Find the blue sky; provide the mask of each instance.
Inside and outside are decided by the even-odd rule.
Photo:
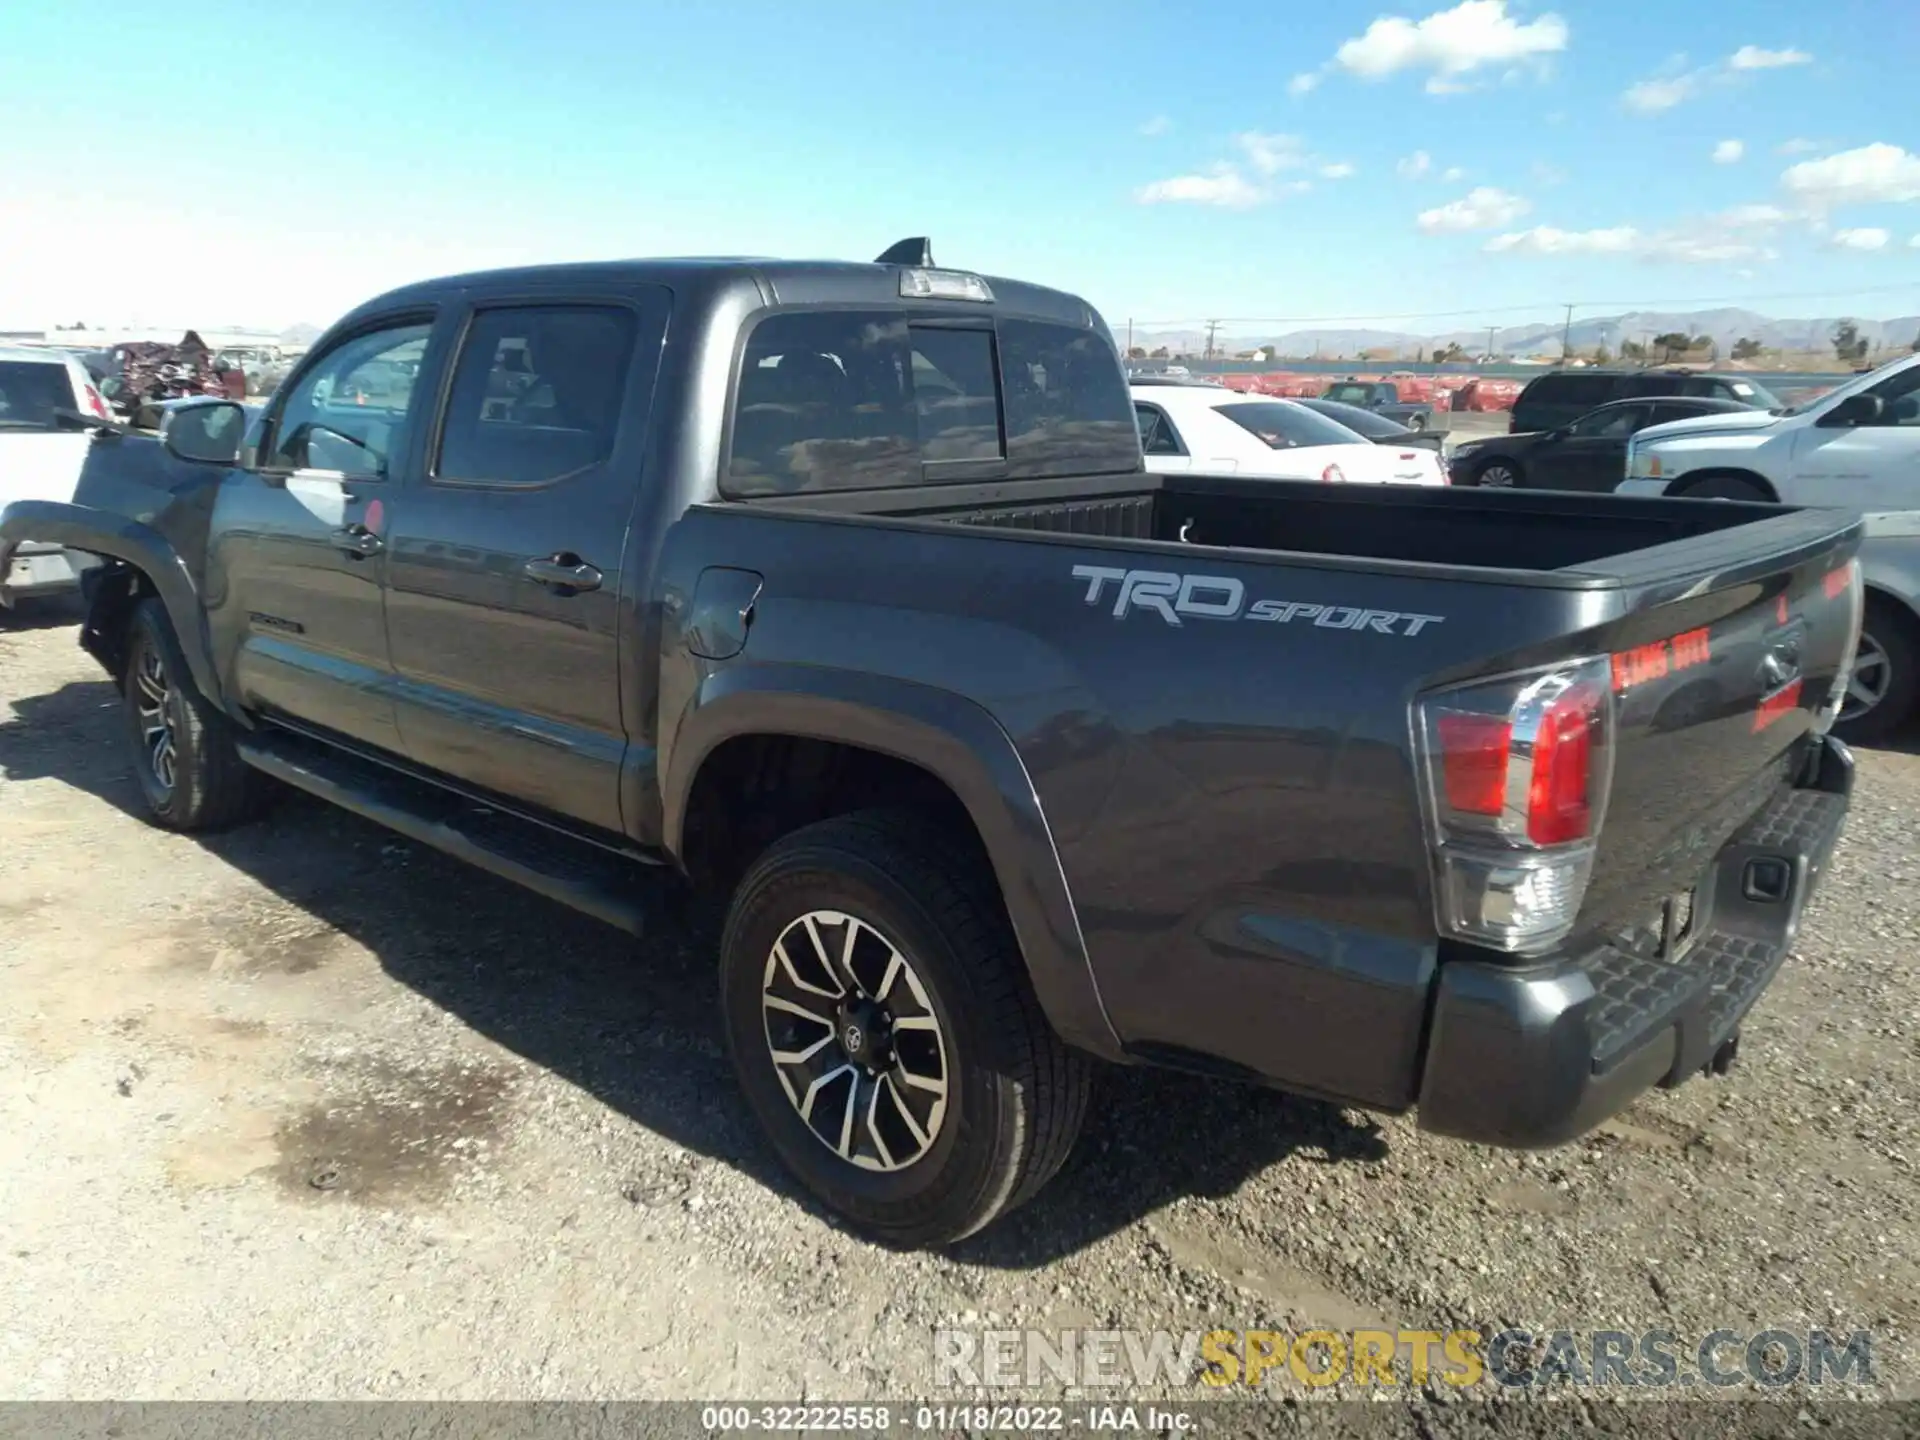
[[[1920,311],[1920,7],[1911,0],[1464,0],[1221,6],[1060,3],[616,3],[612,0],[330,0],[326,5],[229,7],[6,0],[0,27],[0,326],[82,319],[100,323],[319,324],[389,284],[488,264],[665,253],[762,253],[866,259],[903,234],[930,233],[939,261],[1063,286],[1088,296],[1113,324],[1247,318],[1393,325],[1425,331],[1625,308],[1744,300],[1774,315]]]

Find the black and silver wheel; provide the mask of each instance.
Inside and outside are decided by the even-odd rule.
[[[1405,423],[1408,429],[1418,432],[1427,429],[1428,420],[1426,415],[1421,413],[1415,413],[1407,417]]]
[[[1500,488],[1510,488],[1520,485],[1522,477],[1518,467],[1505,460],[1493,460],[1480,467],[1476,472],[1476,485]]]
[[[164,609],[156,599],[146,599],[135,607],[130,622],[123,677],[123,700],[137,779],[152,819],[170,829],[211,830],[243,820],[259,809],[269,792],[269,782],[240,759],[233,740],[231,721],[199,693]]]
[[[1873,743],[1886,739],[1911,718],[1920,699],[1920,646],[1915,640],[1916,625],[1884,599],[1876,597],[1868,600],[1858,648],[1835,724],[1836,734],[1851,743]]]
[[[754,865],[735,892],[721,946],[722,1005],[729,1053],[749,1105],[783,1162],[815,1197],[879,1240],[901,1246],[941,1245],[967,1236],[1038,1191],[1067,1155],[1084,1112],[1089,1063],[1060,1044],[1041,1011],[989,872],[936,828],[907,813],[865,812],[820,822],[780,840]]]
[[[946,1037],[922,979],[897,945],[869,922],[835,910],[809,911],[788,925],[768,951],[762,988],[762,1010],[769,1058],[798,1116],[834,1154],[860,1168],[884,1172],[902,1170],[924,1157],[939,1137],[947,1116],[949,1066]]]

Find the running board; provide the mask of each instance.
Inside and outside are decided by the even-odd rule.
[[[661,915],[666,886],[662,871],[495,809],[334,748],[281,731],[260,731],[239,740],[239,755],[249,765],[267,775],[449,855],[634,935],[643,935]]]

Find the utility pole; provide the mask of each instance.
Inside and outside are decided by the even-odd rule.
[[[1213,358],[1215,351],[1215,338],[1218,328],[1221,323],[1219,320],[1208,320],[1207,325],[1207,334],[1204,358],[1209,359]]]
[[[1127,338],[1126,347],[1129,357],[1134,346],[1133,341],[1133,335],[1134,329],[1133,320],[1130,316],[1127,321]]]
[[[1495,353],[1494,344],[1494,340],[1496,328],[1493,324],[1488,327],[1488,334],[1487,345],[1485,353],[1491,360]]]
[[[1571,302],[1566,307],[1566,316],[1563,331],[1563,349],[1562,366],[1567,365],[1571,359],[1570,338],[1571,324],[1574,306]]]

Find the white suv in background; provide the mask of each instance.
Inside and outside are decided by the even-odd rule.
[[[71,501],[93,436],[86,430],[60,417],[60,411],[73,411],[103,419],[112,418],[107,404],[80,362],[63,352],[17,347],[0,349],[0,509],[15,500]],[[28,542],[18,547],[0,579],[0,612],[11,608],[18,599],[77,590],[81,571],[98,562],[93,557],[67,552],[55,545]]]
[[[1761,500],[1872,511],[1920,509],[1920,354],[1855,378],[1825,395],[1785,410],[1740,412],[1669,422],[1642,430],[1629,442],[1625,476],[1616,493],[1684,495],[1708,498]]]

